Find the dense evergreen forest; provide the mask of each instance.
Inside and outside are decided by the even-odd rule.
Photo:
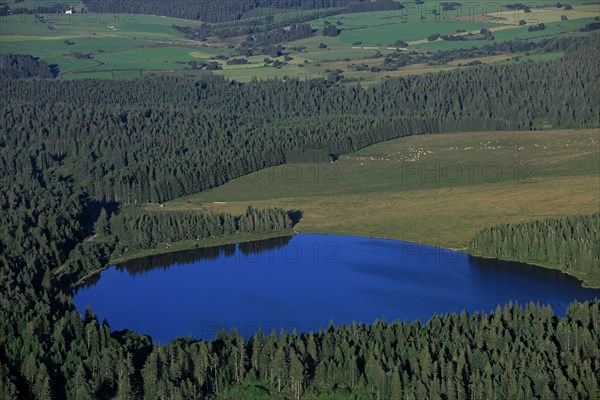
[[[236,333],[220,334],[212,344],[182,339],[154,350],[148,357],[141,373],[145,389],[152,389],[147,399],[175,398],[198,399],[205,393],[215,393],[217,398],[238,398],[241,392],[235,385],[246,385],[245,394],[253,385],[258,399],[271,394],[276,398],[341,398],[406,399],[444,398],[449,399],[537,398],[550,399],[598,398],[600,373],[599,335],[600,311],[596,302],[570,305],[567,318],[560,320],[553,316],[551,309],[530,304],[525,308],[508,305],[490,314],[448,315],[434,317],[426,323],[393,322],[377,321],[372,325],[353,324],[302,335],[283,333],[276,337],[274,333],[265,336],[260,332],[248,342]]]
[[[61,13],[72,8],[73,7],[67,4],[62,4],[57,1],[55,4],[50,4],[26,3],[22,0],[20,1],[15,1],[16,4],[12,7],[8,4],[0,3],[0,16],[16,15],[21,14],[48,14]]]
[[[288,213],[281,209],[257,209],[249,207],[244,214],[237,216],[225,213],[169,212],[157,212],[137,213],[133,215],[122,215],[115,217],[111,224],[112,233],[116,235],[127,244],[141,248],[145,248],[157,245],[159,243],[171,243],[186,240],[198,240],[207,238],[232,235],[238,233],[259,233],[292,228],[292,221]]]
[[[589,282],[593,284],[592,278],[598,279],[600,275],[600,212],[591,215],[566,217],[568,218],[539,220],[518,224],[509,224],[487,228],[478,233],[471,243],[470,250],[472,254],[503,259],[515,260],[547,266],[553,266],[577,276],[590,275]]]
[[[255,397],[294,398],[424,398],[424,394],[445,398],[596,398],[599,379],[599,302],[571,305],[565,319],[556,318],[548,308],[507,306],[489,314],[439,316],[423,324],[418,322],[332,327],[312,334],[258,335],[247,341],[235,332],[220,335],[212,342],[182,339],[165,346],[153,345],[149,337],[129,331],[112,331],[107,323],[98,321],[90,309],[83,318],[73,307],[71,285],[92,270],[105,266],[118,243],[116,237],[97,242],[85,240],[95,233],[111,237],[112,219],[126,217],[101,212],[90,224],[90,210],[100,203],[155,203],[219,185],[237,176],[286,161],[289,154],[307,154],[316,149],[335,156],[380,141],[406,135],[459,130],[536,129],[550,123],[555,127],[598,127],[600,71],[596,41],[592,41],[560,60],[530,64],[486,66],[440,74],[386,80],[367,88],[343,85],[333,80],[278,80],[241,84],[210,76],[200,80],[168,78],[127,81],[85,80],[74,82],[45,79],[1,79],[0,90],[3,94],[0,124],[0,398],[67,399],[241,398],[258,391]],[[175,238],[186,237],[204,216],[192,215],[181,219],[145,215],[114,229],[137,235],[136,222],[146,229],[171,228]],[[282,211],[249,211],[234,221],[237,229],[270,229],[290,224]],[[148,243],[172,239],[149,235]]]
[[[238,216],[224,213],[178,212],[144,212],[136,209],[114,214],[110,217],[104,208],[101,208],[91,231],[88,230],[88,238],[74,247],[60,270],[60,278],[65,281],[84,277],[84,281],[98,278],[97,273],[109,264],[110,260],[132,257],[132,251],[144,249],[168,248],[174,243],[184,241],[199,241],[204,239],[253,233],[287,233],[301,217],[300,212],[296,210],[287,212],[279,208],[265,209],[257,209],[249,207],[244,214]],[[82,213],[83,226],[90,218],[90,211]],[[97,206],[91,204],[88,209]]]
[[[125,2],[117,0],[83,0],[88,12],[95,13],[117,13],[140,14],[161,15],[185,19],[198,20],[213,23],[236,21],[252,10],[263,9],[262,15],[272,18],[276,9],[287,9],[310,15],[312,19],[323,14],[315,14],[315,10],[319,11],[332,9],[334,13],[375,11],[390,9],[397,9],[401,7],[399,3],[388,0],[378,0],[374,1],[366,0],[241,0],[220,2],[205,0],[178,0],[175,7],[171,3],[152,0],[141,0],[130,2]]]
[[[202,80],[167,78],[127,81],[2,81],[0,88],[10,103],[4,105],[0,122],[0,173],[9,180],[39,170],[54,170],[83,184],[94,200],[127,203],[156,203],[216,186],[236,177],[286,161],[286,154],[309,149],[320,149],[329,154],[347,153],[377,142],[407,135],[449,131],[535,129],[544,126],[580,128],[597,126],[600,109],[597,86],[600,74],[600,65],[594,39],[560,60],[530,64],[482,66],[439,74],[390,79],[369,87],[345,86],[329,80],[274,80],[241,84],[210,76]]]
[[[12,79],[35,78],[54,78],[58,73],[56,66],[47,64],[46,62],[38,59],[38,58],[28,55],[0,54],[0,80]]]

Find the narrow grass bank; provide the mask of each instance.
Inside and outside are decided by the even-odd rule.
[[[153,248],[134,250],[130,251],[123,255],[118,257],[113,257],[106,265],[87,274],[72,285],[74,287],[80,286],[92,277],[111,266],[124,263],[135,259],[189,250],[255,241],[295,235],[297,233],[292,229],[281,230],[262,233],[250,233],[208,238],[200,240],[191,240],[175,242],[168,245],[162,244]]]

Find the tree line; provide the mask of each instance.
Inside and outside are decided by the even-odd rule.
[[[239,233],[259,233],[292,228],[292,221],[287,212],[279,208],[265,209],[256,209],[249,206],[244,214],[237,216],[226,213],[172,212],[149,212],[130,214],[121,214],[114,217],[111,222],[112,234],[118,237],[126,243],[138,248],[144,248],[154,246],[160,243],[170,243],[187,240],[198,240],[212,237],[227,236]]]
[[[38,78],[53,78],[57,76],[58,70],[55,65],[49,65],[44,61],[30,55],[0,54],[0,80],[11,79]]]
[[[416,51],[399,51],[386,55],[382,63],[378,65],[364,63],[356,64],[349,64],[349,67],[359,71],[365,71],[370,70],[374,72],[383,71],[393,71],[409,65],[426,63],[430,65],[443,65],[457,59],[469,59],[494,55],[510,53],[533,52],[531,51],[544,53],[556,51],[576,51],[580,47],[585,47],[590,38],[583,37],[558,37],[534,41],[514,40],[495,43],[494,44],[463,49],[454,49],[424,52]],[[382,57],[381,53],[376,53],[372,58],[377,58]]]
[[[554,267],[572,273],[577,276],[581,274],[589,274],[588,281],[593,282],[600,277],[600,212],[590,215],[571,216],[564,218],[555,218],[532,221],[518,224],[508,224],[487,228],[478,233],[472,240],[470,246],[470,252],[476,255],[529,262]]]
[[[13,5],[5,4],[4,3],[0,4],[0,16],[4,16],[26,14],[52,14],[61,13],[67,10],[71,9],[72,5],[66,4],[62,4],[57,1],[54,5],[41,5],[37,3],[34,3],[35,7],[31,8],[27,7],[27,3],[22,0],[20,1],[15,1]]]
[[[320,18],[322,12],[331,10],[335,13],[378,11],[403,8],[403,6],[399,3],[388,0],[377,0],[373,1],[367,0],[241,0],[222,2],[213,2],[205,0],[178,0],[176,7],[171,4],[153,0],[142,0],[131,2],[124,2],[116,0],[83,0],[88,12],[93,13],[115,13],[138,14],[161,15],[192,20],[198,20],[213,23],[219,23],[237,21],[246,18],[252,18],[252,10],[258,10],[258,14],[264,13],[272,17],[277,9],[290,10],[289,15],[295,11],[300,15],[308,15],[311,19]]]
[[[287,332],[265,335],[260,331],[248,341],[236,332],[221,332],[212,343],[183,339],[158,347],[149,355],[141,372],[146,399],[177,398],[197,399],[212,395],[216,398],[235,398],[253,393],[257,398],[337,398],[408,399],[440,398],[451,399],[526,398],[564,399],[593,398],[599,395],[599,350],[598,346],[600,317],[597,301],[593,303],[572,303],[564,319],[556,318],[549,307],[529,304],[525,307],[509,304],[488,314],[482,313],[435,316],[427,322],[387,322],[383,319],[371,325],[330,326],[317,332],[299,335]]]
[[[276,32],[289,26],[294,25],[306,25],[311,26],[307,22],[318,18],[322,18],[339,14],[341,9],[337,8],[330,8],[311,11],[295,12],[290,12],[286,19],[276,20],[273,15],[261,16],[250,18],[245,18],[230,22],[218,23],[205,23],[198,26],[178,25],[172,25],[173,28],[185,34],[188,39],[204,41],[211,37],[215,37],[220,39],[224,39],[241,36],[246,37],[246,41],[242,44],[245,46],[249,46],[256,41],[255,36],[260,35],[264,37],[270,37],[279,39],[275,42],[280,43],[287,40],[296,40],[301,38],[299,35],[287,37],[283,35],[277,35]],[[305,30],[305,37],[310,36],[313,32],[312,28],[309,35]],[[267,43],[260,43],[259,44],[266,45]]]
[[[257,209],[248,207],[244,214],[238,215],[225,213],[183,212],[147,212],[129,209],[114,213],[110,217],[103,207],[93,226],[88,229],[88,239],[75,244],[60,270],[60,280],[81,283],[78,279],[83,276],[86,283],[98,279],[97,273],[112,260],[128,256],[132,250],[148,249],[155,248],[159,245],[169,247],[177,242],[229,236],[239,234],[262,233],[287,230],[291,229],[300,217],[297,211],[285,211],[279,208]]]
[[[204,41],[211,37],[223,39],[240,36],[246,36],[246,41],[242,43],[240,51],[247,55],[270,54],[269,48],[273,45],[301,39],[313,35],[314,31],[308,21],[344,13],[356,13],[376,11],[397,10],[404,8],[402,4],[398,2],[387,0],[366,1],[362,0],[342,1],[336,0],[327,2],[281,2],[275,7],[290,10],[284,13],[285,18],[275,19],[275,9],[258,6],[256,15],[246,17],[236,14],[230,14],[230,19],[219,21],[210,21],[199,26],[171,25],[175,29],[185,34],[186,38]],[[336,36],[341,32],[335,25],[325,24],[321,32],[325,36]],[[236,8],[235,1],[226,7],[225,12]],[[246,9],[242,5],[239,9]],[[223,11],[217,6],[219,12]]]

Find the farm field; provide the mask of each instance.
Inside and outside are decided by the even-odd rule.
[[[411,5],[402,10],[341,14],[310,20],[309,24],[315,29],[322,29],[326,21],[336,25],[341,33],[335,37],[316,36],[287,43],[287,47],[304,48],[300,51],[290,49],[286,51],[292,59],[285,60],[283,56],[269,58],[284,64],[276,68],[264,64],[265,55],[247,56],[248,64],[231,65],[215,56],[236,57],[237,51],[231,45],[244,39],[220,40],[213,37],[203,42],[188,39],[172,25],[198,27],[202,22],[160,16],[121,14],[48,14],[43,21],[32,14],[0,17],[0,53],[31,54],[57,66],[63,79],[71,79],[95,77],[128,79],[152,75],[196,75],[200,72],[191,68],[191,62],[206,63],[217,62],[221,69],[215,72],[228,78],[243,81],[286,77],[311,78],[328,76],[334,70],[350,79],[359,79],[369,84],[388,76],[398,76],[436,72],[456,68],[470,61],[460,60],[441,65],[412,64],[393,71],[380,71],[376,68],[366,71],[355,70],[350,64],[366,64],[371,68],[382,64],[384,57],[396,51],[388,48],[394,41],[403,40],[409,43],[409,48],[418,52],[468,48],[490,44],[478,32],[484,27],[493,33],[496,42],[518,39],[536,40],[551,37],[581,35],[579,29],[600,15],[600,4],[579,0],[570,3],[574,9],[566,10],[553,7],[536,7],[528,14],[507,10],[504,6],[511,1],[496,2],[496,7],[477,5],[444,12],[437,16],[432,13],[438,2],[428,1],[419,7]],[[292,17],[311,15],[319,16],[320,10],[306,10],[254,9],[242,17],[249,19],[270,15],[277,21],[284,21]],[[426,40],[431,34],[463,35],[472,34],[469,41]],[[530,26],[541,22],[546,23],[546,29],[534,32],[527,31]],[[508,57],[479,59],[485,63],[508,61]],[[526,21],[526,26],[518,26],[521,19]]]
[[[326,21],[335,25],[342,31],[337,38],[339,42],[348,44],[359,43],[364,46],[379,46],[384,48],[399,39],[419,48],[454,48],[459,46],[472,47],[481,43],[451,42],[441,40],[430,42],[426,40],[428,36],[435,33],[444,34],[455,34],[461,30],[466,31],[458,34],[478,33],[481,28],[489,28],[492,32],[509,31],[495,40],[509,40],[517,38],[539,37],[543,34],[549,35],[549,31],[529,32],[527,27],[541,23],[550,24],[554,27],[552,34],[566,33],[577,27],[585,25],[584,20],[588,20],[600,15],[599,5],[583,1],[571,2],[572,10],[557,9],[556,7],[545,7],[541,4],[531,3],[533,12],[526,14],[521,11],[507,10],[504,6],[514,2],[508,1],[501,1],[490,4],[480,3],[466,4],[456,10],[443,12],[438,16],[431,13],[439,3],[432,1],[428,1],[420,6],[408,5],[404,10],[347,14],[343,14],[312,21],[311,25],[316,28],[322,28]],[[521,19],[527,24],[523,27],[519,26]],[[562,15],[567,17],[568,21],[562,21]]]
[[[493,33],[496,42],[501,42],[518,39],[525,40],[537,40],[555,37],[575,36],[583,34],[577,30],[589,23],[594,21],[594,18],[585,18],[581,19],[562,21],[556,21],[545,23],[546,29],[539,31],[529,32],[527,26],[523,27],[513,26],[515,27],[502,26],[490,28]],[[464,48],[470,48],[474,46],[480,46],[483,40],[467,41],[448,41],[438,40],[433,42],[425,41],[418,42],[415,46],[424,50],[444,50]]]
[[[302,233],[329,233],[389,238],[450,248],[463,249],[476,232],[487,226],[597,211],[600,204],[600,133],[597,129],[536,132],[457,133],[406,137],[370,146],[356,153],[341,156],[337,162],[329,164],[288,164],[267,169],[232,181],[218,188],[171,201],[162,208],[148,205],[147,210],[165,211],[174,210],[192,210],[241,212],[249,205],[260,207],[272,206],[301,210],[304,215],[295,229]]]
[[[0,53],[30,54],[58,66],[64,77],[81,69],[92,70],[101,74],[104,69],[151,69],[171,70],[182,68],[178,61],[188,62],[196,59],[189,54],[197,44],[186,42],[179,33],[170,25],[183,21],[178,19],[137,15],[133,16],[116,14],[108,16],[90,16],[82,14],[68,15],[52,15],[47,18],[57,29],[53,31],[32,15],[17,15],[2,18],[0,24]],[[179,40],[175,45],[171,39]],[[193,48],[184,47],[189,45]]]

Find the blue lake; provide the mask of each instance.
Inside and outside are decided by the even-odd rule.
[[[103,271],[95,281],[77,290],[74,299],[77,309],[83,314],[88,303],[101,320],[106,319],[114,330],[129,329],[150,335],[155,342],[165,343],[181,335],[213,340],[219,329],[235,329],[248,338],[261,327],[266,334],[273,329],[303,332],[325,328],[331,320],[340,325],[355,322],[371,323],[378,318],[426,321],[435,314],[483,311],[488,312],[508,302],[550,304],[556,314],[563,316],[569,303],[574,300],[584,301],[600,297],[600,290],[584,289],[576,279],[560,272],[524,264],[477,258],[463,253],[398,241],[329,235],[299,235],[291,237],[181,252],[135,260]]]

